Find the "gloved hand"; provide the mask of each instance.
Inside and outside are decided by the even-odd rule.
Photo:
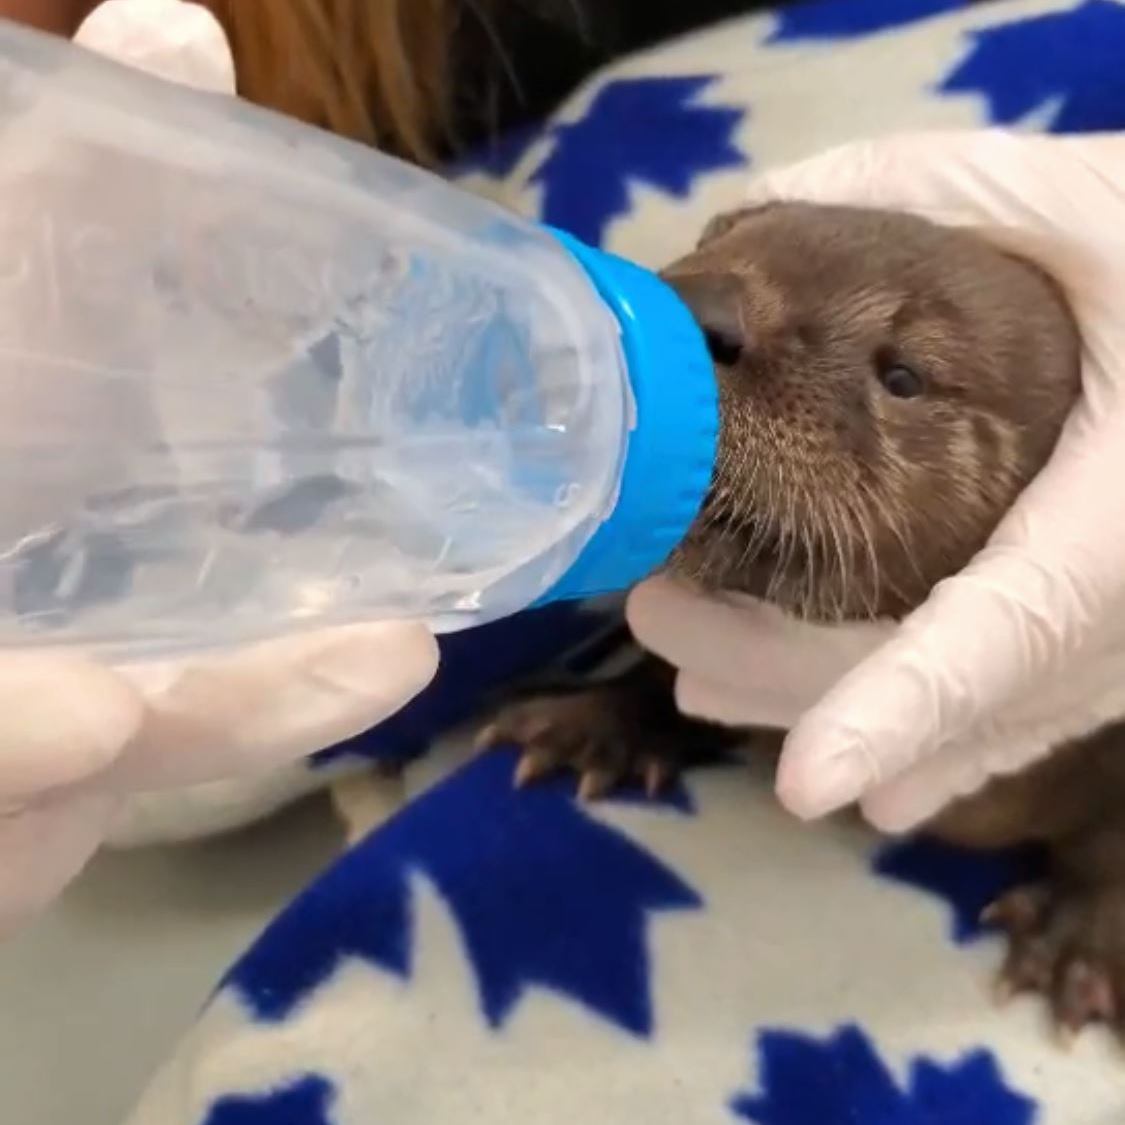
[[[306,756],[368,729],[401,707],[430,681],[437,666],[437,648],[430,632],[420,625],[384,624],[316,633],[196,661],[114,669],[64,655],[31,652],[0,654],[0,933],[51,901],[92,855],[113,825],[119,805],[131,791],[184,786],[258,773]],[[233,95],[234,75],[229,46],[216,20],[204,7],[175,0],[114,0],[97,8],[76,35],[81,44],[169,79]]]
[[[1125,280],[1125,137],[1105,135],[1059,138],[980,132],[915,134],[846,146],[765,178],[752,188],[750,204],[783,197],[912,211],[942,223],[974,227],[995,242],[1041,264],[1066,290],[1083,336],[1083,395],[1049,464],[1018,501],[981,554],[961,573],[939,586],[925,605],[903,623],[814,627],[789,621],[766,605],[707,602],[658,579],[634,592],[629,617],[641,642],[679,667],[678,698],[687,713],[731,724],[790,727],[777,780],[780,799],[798,815],[815,818],[859,799],[869,820],[889,832],[911,828],[996,775],[1020,770],[1060,744],[1125,715]]]
[[[174,0],[81,0],[71,7],[90,11],[74,35],[74,41],[85,47],[167,80],[218,93],[234,93],[236,84],[233,59],[230,46],[219,22],[205,5]]]
[[[191,784],[259,772],[313,753],[364,731],[399,709],[431,680],[437,665],[437,647],[427,628],[409,624],[387,624],[326,631],[189,662],[114,668],[55,653],[11,652],[0,655],[0,934],[50,902],[83,866],[101,842],[123,797],[133,790]]]

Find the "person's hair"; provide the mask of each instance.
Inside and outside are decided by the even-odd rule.
[[[431,162],[449,130],[450,76],[454,19],[452,0],[206,0],[231,40],[240,94],[250,100],[358,140],[382,146],[420,162]]]

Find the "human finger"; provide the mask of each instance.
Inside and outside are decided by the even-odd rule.
[[[344,628],[265,644],[237,653],[186,664],[130,670],[146,696],[147,711],[143,727],[113,772],[116,783],[135,787],[191,784],[251,773],[313,753],[363,732],[403,706],[432,680],[438,661],[436,642],[427,628],[405,622]]]

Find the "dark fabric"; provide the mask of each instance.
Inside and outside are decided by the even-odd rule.
[[[663,40],[747,12],[780,6],[757,0],[491,0],[462,0],[456,45],[457,91],[455,122],[458,149],[486,144],[499,134],[543,119],[583,81],[610,61]]]

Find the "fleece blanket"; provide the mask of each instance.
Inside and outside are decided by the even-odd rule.
[[[294,901],[225,976],[184,1041],[141,1098],[132,1125],[450,1125],[555,1122],[799,1125],[1089,1125],[1125,1121],[1125,1063],[1108,1034],[1086,1033],[1069,1053],[1052,1041],[1041,1006],[1029,997],[999,1009],[989,992],[1003,949],[977,922],[983,905],[1034,869],[1033,855],[969,855],[916,840],[884,842],[848,821],[812,828],[792,824],[772,801],[768,763],[715,762],[657,803],[629,793],[591,808],[577,803],[569,781],[513,791],[513,751],[468,759],[456,734],[432,755],[418,756],[436,736],[468,718],[495,685],[540,666],[565,647],[576,668],[597,660],[607,620],[600,613],[565,607],[447,641],[443,677],[408,713],[286,778],[180,805],[182,834],[262,812],[346,761],[387,756],[407,762],[403,806]],[[737,204],[750,173],[855,137],[897,130],[986,124],[1055,131],[1119,128],[1125,121],[1125,4],[1112,0],[816,0],[698,34],[622,64],[593,81],[544,129],[508,139],[460,170],[467,184],[595,243],[655,266],[686,250],[709,215]],[[135,834],[168,834],[165,805]]]

